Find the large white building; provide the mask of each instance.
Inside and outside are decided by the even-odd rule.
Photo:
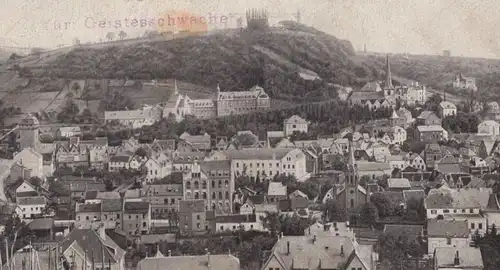
[[[294,175],[299,181],[303,181],[308,178],[308,174],[306,170],[306,155],[299,149],[295,149],[277,148],[273,149],[269,148],[259,148],[255,149],[219,151],[214,152],[207,160],[231,160],[231,176],[234,180],[234,176],[246,175],[255,178],[268,179],[281,174],[290,175]]]
[[[292,135],[294,131],[307,133],[308,131],[308,122],[304,119],[299,116],[295,115],[294,115],[289,118],[284,120],[284,132],[286,136],[288,136]]]

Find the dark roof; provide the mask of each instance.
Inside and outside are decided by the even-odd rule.
[[[150,204],[149,202],[129,201],[130,202],[125,202],[124,211],[126,213],[144,213],[149,211]]]
[[[101,239],[95,231],[91,229],[75,229],[69,233],[64,240],[59,243],[59,247],[61,247],[64,253],[75,241],[83,250],[83,252],[87,254],[88,258],[94,257],[95,262],[105,262],[117,263],[115,257],[106,246],[119,250],[118,255],[123,256],[123,251],[118,246],[110,237],[106,237],[106,239]],[[104,254],[104,260],[102,259]]]
[[[440,220],[432,219],[428,220],[427,227],[427,231],[428,237],[447,237],[445,236],[453,237],[457,237],[464,238],[468,237],[470,231],[469,230],[468,224],[466,220]]]
[[[254,214],[250,215],[223,215],[217,216],[215,217],[215,221],[218,223],[241,223],[256,222],[256,215]]]
[[[101,210],[101,204],[99,203],[91,204],[80,204],[78,207],[78,211],[76,212],[100,212]]]
[[[102,200],[102,211],[105,212],[117,212],[122,210],[122,204],[121,199],[105,199],[107,200]]]
[[[50,218],[44,218],[42,219],[36,219],[31,222],[28,224],[28,228],[31,230],[48,230],[53,228],[54,224],[54,219]]]
[[[97,198],[97,195],[98,191],[96,190],[89,190],[85,192],[85,199],[88,200],[93,200]]]
[[[179,201],[179,212],[184,213],[203,212],[205,211],[205,201],[202,199],[198,199],[200,200],[183,200]]]
[[[498,202],[497,195],[495,194],[490,194],[489,197],[488,203],[486,209],[487,210],[500,210],[500,208]]]
[[[130,156],[112,156],[109,160],[109,162],[129,162]]]

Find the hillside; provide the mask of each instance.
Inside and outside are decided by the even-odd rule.
[[[286,22],[283,27],[270,29],[266,32],[251,33],[244,32],[218,33],[201,36],[194,36],[171,40],[145,41],[141,44],[119,45],[102,48],[77,48],[58,56],[47,64],[30,66],[33,76],[70,78],[75,79],[90,78],[166,79],[173,78],[194,84],[213,88],[219,83],[223,91],[242,90],[257,84],[262,85],[273,98],[298,102],[323,100],[336,97],[336,88],[333,84],[360,86],[373,78],[371,69],[363,65],[357,64],[351,60],[355,53],[349,41],[341,40],[314,29],[292,22]]]
[[[481,100],[493,100],[500,101],[500,82],[498,79],[500,76],[500,60],[496,59],[448,57],[433,55],[409,55],[406,57],[402,55],[390,55],[392,73],[408,79],[415,80],[437,89],[446,89],[459,94],[467,94],[457,90],[451,90],[452,81],[457,73],[460,72],[465,76],[475,77]],[[383,68],[385,64],[385,55],[381,54],[358,54],[355,61],[364,65],[379,69],[380,73],[384,73]]]

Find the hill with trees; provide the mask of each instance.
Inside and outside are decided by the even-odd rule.
[[[74,78],[72,79],[91,78],[167,79],[172,78],[199,85],[215,87],[218,83],[223,91],[240,91],[251,87],[256,84],[262,85],[272,98],[300,101],[317,101],[336,97],[336,88],[333,84],[359,86],[379,75],[363,64],[355,63],[351,58],[356,55],[350,41],[342,40],[312,28],[293,22],[283,22],[283,26],[255,31],[233,30],[171,40],[149,41],[129,46],[114,46],[103,48],[81,47],[59,56],[47,65],[29,67],[33,76]]]

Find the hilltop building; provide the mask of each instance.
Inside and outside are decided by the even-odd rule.
[[[475,91],[477,91],[477,87],[476,85],[475,78],[471,77],[466,77],[461,73],[460,73],[455,76],[455,80],[453,82],[453,86],[454,88],[463,89],[467,89]]]
[[[394,86],[390,66],[389,56],[387,54],[386,63],[386,78],[382,87],[378,82],[370,82],[357,91],[353,91],[348,100],[351,106],[355,105],[366,106],[371,109],[375,110],[381,108],[395,108],[398,99],[402,104],[413,105],[426,103],[426,87],[423,85],[419,85],[418,82],[413,82],[409,85]]]
[[[175,116],[176,120],[180,121],[187,115],[193,115],[198,118],[204,119],[223,116],[243,114],[271,109],[270,108],[270,99],[262,87],[256,85],[247,91],[238,91],[222,92],[218,84],[217,87],[217,92],[214,97],[206,99],[191,99],[189,96],[180,94],[175,83],[174,90],[174,94],[167,103],[163,111],[163,115],[165,118],[171,115]]]

